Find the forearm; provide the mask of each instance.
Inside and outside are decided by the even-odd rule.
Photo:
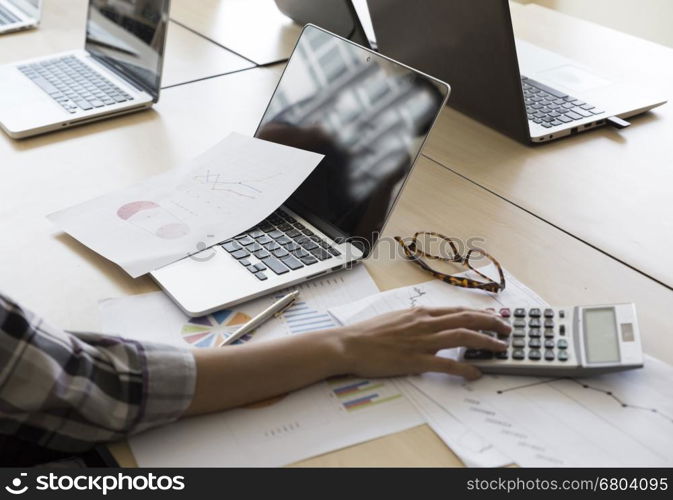
[[[477,331],[486,329],[507,336],[512,329],[495,314],[459,308],[416,308],[412,310],[394,312],[353,325],[332,330],[294,336],[267,342],[250,342],[243,345],[193,351],[196,364],[196,387],[193,399],[186,413],[190,415],[212,412],[239,406],[297,389],[334,375],[351,374],[366,377],[388,377],[433,371],[449,373],[471,379],[479,377],[479,370],[467,364],[436,356],[437,351],[463,346],[471,348],[501,351],[507,348],[507,344]]]
[[[261,400],[276,395],[297,389],[326,378],[347,371],[342,350],[341,335],[338,330],[307,334],[259,343],[252,342],[244,345],[223,348],[199,349],[194,351],[197,370],[197,378],[194,396],[186,414],[193,415],[218,411]]]

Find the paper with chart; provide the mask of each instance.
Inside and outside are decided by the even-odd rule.
[[[279,466],[422,424],[423,418],[392,381],[381,379],[370,380],[353,377],[341,377],[243,408],[186,420],[133,437],[129,443],[140,466]],[[252,316],[267,307],[282,292],[200,318],[188,318],[160,292],[103,301],[100,305],[102,322],[105,331],[141,340],[199,347],[213,346]],[[271,320],[253,334],[243,337],[240,342],[259,341],[333,327],[337,325],[327,311],[329,307],[347,303],[379,291],[362,264],[354,269],[332,274],[322,279],[309,281],[299,286],[300,294],[298,301],[278,318]]]
[[[352,324],[385,313],[417,306],[436,307],[466,306],[479,309],[507,307],[516,304],[525,307],[546,305],[544,300],[505,270],[507,286],[505,290],[497,295],[478,290],[455,287],[438,280],[433,280],[415,285],[390,290],[363,298],[359,301],[330,309],[330,313],[342,324]],[[476,428],[458,420],[449,407],[440,405],[421,391],[417,394],[407,388],[404,392],[424,416],[428,423],[443,441],[469,466],[487,467],[504,465],[512,462],[507,450],[479,432]],[[448,349],[438,353],[443,356],[454,357],[458,354],[456,349]],[[483,272],[488,275],[491,270],[484,267]],[[406,385],[399,385],[404,389]]]
[[[423,416],[430,427],[468,467],[501,467],[513,463],[512,459],[500,451],[486,439],[462,423],[443,407],[420,391],[412,384],[405,380],[396,380],[397,385]]]
[[[355,298],[360,298],[379,291],[364,266],[359,264],[354,269],[331,274],[321,279],[315,279],[246,303],[201,317],[188,317],[162,291],[102,300],[99,304],[102,330],[106,332],[144,341],[157,342],[183,347],[190,345],[197,347],[209,347],[216,346],[243,324],[291,290],[299,290],[300,294],[295,303],[280,315],[269,320],[251,335],[246,335],[234,344],[241,343],[253,337],[257,341],[330,328],[338,325],[327,311],[332,306],[348,303]]]
[[[651,357],[646,357],[644,369],[580,379],[547,379],[504,376],[486,376],[475,382],[466,383],[437,373],[410,379],[419,390],[449,411],[455,417],[496,446],[521,466],[538,467],[550,466],[595,467],[669,467],[673,465],[673,391],[669,382],[673,379],[673,367]]]
[[[480,437],[521,466],[535,467],[558,466],[583,466],[592,467],[673,466],[673,389],[670,383],[673,378],[673,367],[650,357],[646,357],[645,368],[584,379],[555,379],[486,375],[476,382],[466,382],[459,378],[441,374],[428,374],[408,378],[410,383]],[[452,287],[436,280],[371,296],[355,303],[331,309],[332,314],[345,324],[365,319],[378,314],[415,305],[440,306],[462,305],[474,307],[527,307],[547,305],[542,299],[511,275],[506,272],[507,290],[497,295]],[[440,355],[455,357],[455,350],[445,350]]]
[[[250,228],[268,216],[284,202],[308,176],[322,159],[322,155],[232,133],[219,143],[186,164],[130,187],[51,214],[47,217],[60,228],[97,253],[121,266],[132,277],[139,276],[209,247]]]
[[[418,284],[386,291],[343,306],[331,308],[330,313],[343,324],[350,324],[368,319],[375,316],[389,312],[418,306],[437,307],[465,306],[479,309],[508,307],[514,304],[523,307],[531,307],[537,305],[545,305],[544,301],[534,292],[520,282],[510,274],[504,271],[507,285],[505,290],[497,294],[452,286],[438,280],[433,280]],[[489,271],[486,267],[483,272],[489,276]]]

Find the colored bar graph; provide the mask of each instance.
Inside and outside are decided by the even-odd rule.
[[[351,376],[335,377],[327,381],[330,386],[333,393],[344,409],[348,411],[353,411],[396,400],[402,396],[395,386],[383,380],[375,380],[359,379]]]
[[[372,406],[384,403],[400,398],[402,394],[397,394],[384,398],[379,398],[379,394],[375,394],[367,396],[353,400],[344,402],[343,405],[347,410],[351,411]]]
[[[351,409],[358,406],[371,403],[371,401],[379,396],[379,395],[375,393],[352,400],[343,402],[343,406],[348,409]]]
[[[309,307],[306,303],[302,301],[295,304],[283,313],[283,317],[289,329],[291,334],[297,334],[330,328],[337,326],[334,320],[328,313],[315,310]]]
[[[370,381],[364,380],[349,385],[338,387],[334,389],[335,394],[339,395],[346,394],[360,390],[361,386],[370,384]]]

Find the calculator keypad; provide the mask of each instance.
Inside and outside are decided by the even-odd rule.
[[[571,357],[570,344],[566,336],[566,313],[564,309],[540,308],[502,308],[499,312],[501,318],[512,325],[512,330],[509,340],[510,345],[507,351],[495,353],[489,351],[469,349],[464,351],[464,360],[492,360],[487,364],[495,363],[494,366],[502,362],[512,366],[528,364],[534,364],[542,366],[550,362],[565,364]],[[493,332],[481,332],[493,336],[497,335]]]

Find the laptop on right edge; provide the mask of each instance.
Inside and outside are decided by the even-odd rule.
[[[508,0],[425,0],[419,3],[406,0],[367,0],[379,50],[384,54],[445,81],[451,82],[452,92],[450,106],[521,142],[528,143],[546,142],[609,124],[622,128],[629,125],[624,119],[647,111],[665,103],[667,99],[642,86],[635,86],[601,75],[577,62],[514,37]]]

